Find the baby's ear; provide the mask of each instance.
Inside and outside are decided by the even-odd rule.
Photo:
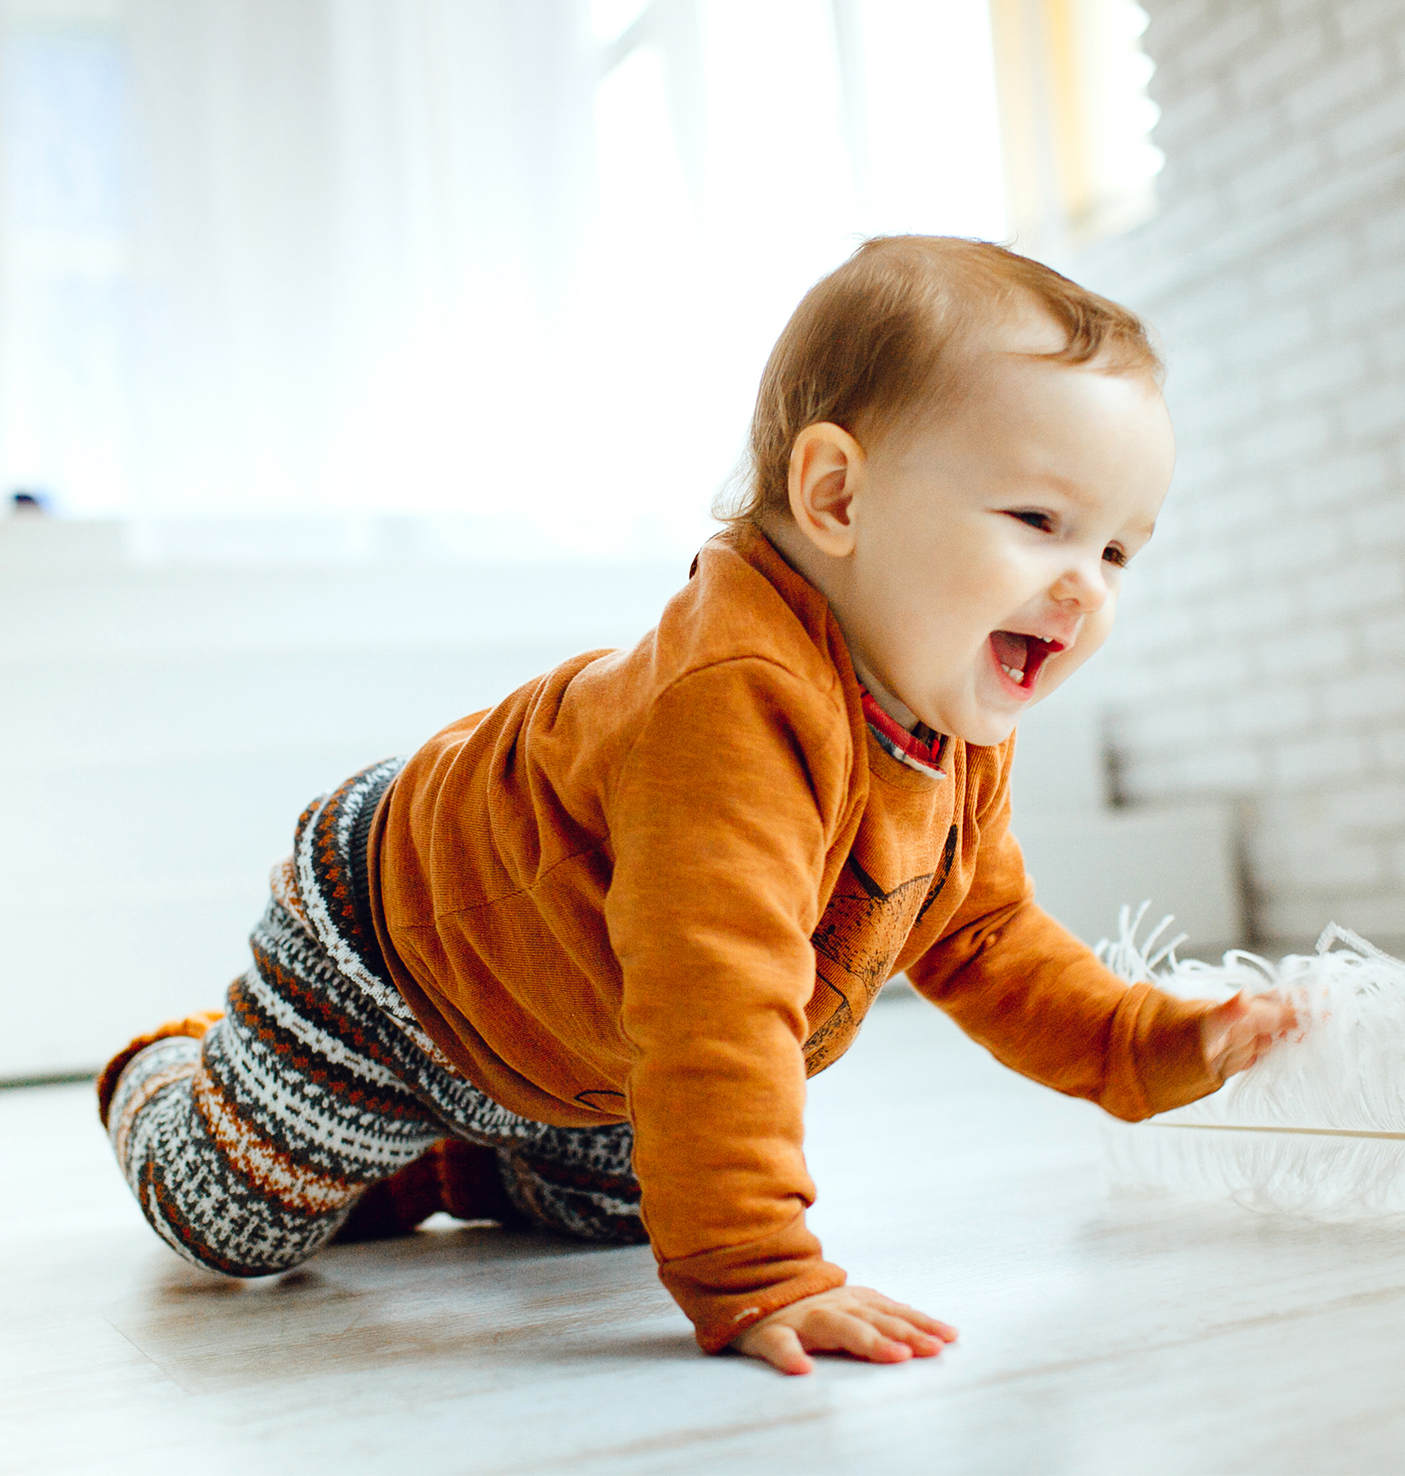
[[[790,455],[788,482],[789,505],[797,527],[819,551],[831,557],[844,558],[853,552],[859,496],[865,479],[866,458],[861,446],[845,429],[830,422],[819,422],[803,428],[797,436]]]

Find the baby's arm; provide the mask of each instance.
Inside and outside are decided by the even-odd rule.
[[[807,1374],[814,1369],[811,1352],[841,1352],[869,1361],[885,1363],[935,1355],[958,1335],[953,1327],[868,1288],[844,1286],[799,1300],[746,1329],[730,1346],[743,1353],[769,1363],[785,1374]],[[1207,1070],[1222,1080],[1246,1069],[1300,1026],[1292,1001],[1276,993],[1252,996],[1242,993],[1205,1011],[1200,1020],[1201,1046]]]
[[[740,1352],[767,1362],[785,1374],[808,1374],[815,1367],[810,1352],[841,1352],[873,1362],[885,1363],[935,1355],[958,1335],[955,1328],[868,1288],[844,1286],[801,1299],[753,1325],[731,1343]],[[1292,1001],[1275,993],[1251,996],[1242,992],[1203,1013],[1200,1022],[1201,1045],[1207,1069],[1222,1080],[1246,1069],[1300,1025]]]
[[[738,1351],[769,1363],[785,1374],[809,1374],[815,1367],[810,1352],[841,1352],[879,1364],[935,1355],[958,1335],[954,1328],[868,1288],[843,1286],[793,1302],[750,1327],[730,1344]]]
[[[808,1374],[815,1368],[810,1352],[841,1352],[879,1364],[935,1355],[958,1335],[955,1328],[868,1288],[843,1286],[798,1300],[748,1328],[730,1345],[740,1352],[767,1362],[785,1374]],[[1253,996],[1240,993],[1200,1016],[1200,1038],[1206,1069],[1223,1080],[1251,1066],[1265,1053],[1299,1027],[1297,1012],[1289,999],[1275,993]]]
[[[1200,1021],[1201,1045],[1207,1069],[1223,1080],[1250,1067],[1271,1048],[1299,1027],[1296,1009],[1285,996],[1273,992],[1251,997],[1242,991],[1230,999],[1206,1011]]]
[[[622,974],[621,1032],[631,1051],[628,1097],[643,1210],[663,1282],[695,1324],[704,1351],[718,1352],[767,1318],[843,1285],[844,1272],[825,1258],[804,1217],[816,1194],[803,1157],[806,1009],[815,987],[814,932],[826,861],[847,813],[847,713],[827,698],[816,704],[810,686],[773,663],[750,659],[706,666],[677,681],[659,698],[609,799],[609,827],[616,858],[604,907],[609,940]]]

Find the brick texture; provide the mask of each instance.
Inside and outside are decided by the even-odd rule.
[[[1396,0],[1141,0],[1151,17],[1144,44],[1157,66],[1150,90],[1163,112],[1155,137],[1166,155],[1158,215],[1137,230],[1091,249],[1069,264],[1075,276],[1145,313],[1160,331],[1170,368],[1167,392],[1182,448],[1175,486],[1156,539],[1130,571],[1103,687],[1120,796],[1130,802],[1217,797],[1235,801],[1244,823],[1244,859],[1255,942],[1300,947],[1332,918],[1398,950],[1405,942],[1405,7]]]

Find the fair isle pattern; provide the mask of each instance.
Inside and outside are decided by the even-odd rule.
[[[313,802],[299,820],[293,858],[298,890],[309,925],[340,971],[359,985],[429,1054],[437,1055],[437,1050],[383,970],[366,957],[377,953],[368,920],[357,917],[352,841],[358,820],[368,820],[393,779],[405,765],[402,758],[390,758],[356,774],[333,793]]]
[[[229,1275],[254,1276],[289,1270],[327,1244],[364,1187],[393,1175],[446,1135],[497,1149],[501,1178],[512,1202],[532,1223],[576,1238],[617,1243],[642,1242],[638,1187],[631,1170],[632,1132],[627,1123],[592,1130],[555,1128],[508,1112],[421,1047],[419,1030],[382,1004],[380,957],[356,907],[353,822],[369,803],[367,773],[389,782],[382,764],[309,807],[299,823],[295,855],[307,863],[275,873],[275,893],[251,939],[253,967],[229,989],[227,1013],[199,1040],[180,1035],[158,1040],[134,1055],[117,1082],[108,1121],[118,1161],[150,1224],[185,1259]],[[355,810],[342,803],[347,796],[363,798]]]
[[[646,1239],[639,1216],[638,1189],[631,1175],[618,1175],[620,1194],[611,1194],[602,1184],[602,1175],[594,1173],[580,1175],[563,1172],[561,1165],[520,1154],[503,1157],[503,1181],[513,1205],[530,1220],[581,1239],[611,1243],[639,1243]]]

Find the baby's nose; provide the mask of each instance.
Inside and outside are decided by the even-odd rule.
[[[1107,599],[1109,591],[1101,560],[1094,567],[1080,563],[1070,566],[1056,582],[1051,591],[1052,597],[1061,603],[1076,605],[1081,614],[1092,614],[1100,610]]]

